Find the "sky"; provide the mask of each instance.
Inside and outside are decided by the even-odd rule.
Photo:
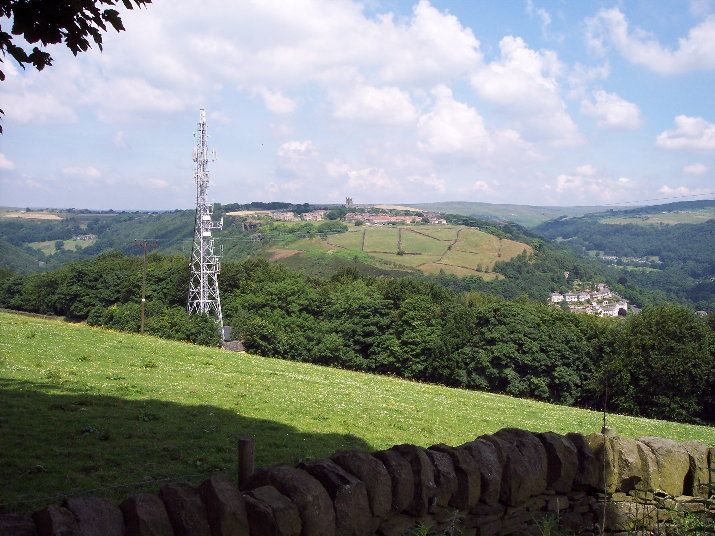
[[[713,198],[715,190],[715,0],[579,2],[529,0],[481,1],[312,0],[155,0],[148,8],[122,12],[126,32],[105,34],[103,53],[96,48],[75,57],[62,45],[49,48],[55,63],[40,72],[5,59],[6,80],[0,83],[0,106],[6,111],[0,141],[0,206],[147,210],[189,208],[195,203],[192,151],[200,107],[206,108],[210,147],[218,153],[211,166],[210,200],[223,203],[270,201],[337,203],[349,196],[357,203],[411,203],[441,201],[469,201],[547,205],[611,205],[656,200]]]

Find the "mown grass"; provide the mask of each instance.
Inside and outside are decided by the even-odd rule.
[[[455,445],[509,425],[534,430],[595,432],[601,429],[601,413],[492,394],[455,389],[232,352],[137,335],[118,333],[81,325],[0,313],[0,501],[8,510],[27,510],[47,502],[50,495],[128,483],[132,486],[96,491],[101,495],[120,497],[132,492],[141,481],[151,488],[160,478],[203,474],[220,469],[234,470],[236,438],[248,435],[256,437],[256,464],[293,463],[305,458],[324,457],[341,448],[380,449],[405,441],[425,446],[439,442]],[[697,439],[715,445],[715,428],[613,415],[608,423],[627,436],[656,435],[682,440]]]

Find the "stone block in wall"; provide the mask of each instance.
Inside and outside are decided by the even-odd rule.
[[[538,433],[537,438],[541,441],[546,451],[548,463],[547,466],[547,487],[559,493],[566,493],[571,491],[579,466],[579,457],[575,445],[566,437],[552,432]]]
[[[458,486],[458,482],[455,467],[451,458],[448,454],[427,448],[426,452],[429,457],[434,469],[435,484],[437,488],[436,500],[437,506],[448,506],[452,497],[457,490]]]
[[[603,490],[602,486],[599,488],[600,475],[602,470],[602,466],[582,434],[578,433],[568,433],[565,437],[576,447],[578,459],[578,468],[573,485],[574,489],[587,490]]]
[[[366,488],[363,482],[343,469],[333,461],[329,460],[318,460],[301,463],[299,468],[304,470],[319,481],[327,491],[333,502],[335,514],[336,534],[350,536],[367,536],[373,532],[371,512]]]
[[[43,509],[33,513],[32,516],[37,528],[38,536],[71,536],[75,534],[77,527],[77,523],[75,518],[71,511],[61,506],[55,505],[51,505]]]
[[[77,528],[74,533],[78,536],[93,536],[99,534],[106,536],[123,536],[124,532],[124,524],[123,515],[119,507],[106,499],[95,497],[75,497],[66,499],[63,503],[63,506],[72,512],[77,522]]]
[[[244,498],[251,535],[270,536],[300,536],[302,529],[300,514],[296,505],[272,486],[260,486],[246,493]]]
[[[396,514],[383,521],[380,525],[376,533],[379,536],[404,536],[413,532],[418,527],[420,523],[427,526],[433,526],[432,518],[426,516],[421,518],[405,514]]]
[[[276,466],[259,470],[248,480],[247,489],[253,489],[261,486],[270,485],[289,498],[298,508],[300,515],[304,534],[312,536],[335,536],[335,514],[330,496],[320,482],[303,470],[287,466]]]
[[[201,484],[198,488],[199,493],[206,509],[207,516],[211,530],[213,536],[231,535],[240,536],[248,536],[249,532],[247,515],[244,500],[238,489],[226,474],[220,473],[212,476]]]
[[[37,536],[36,526],[31,517],[17,514],[7,513],[6,514],[0,513],[0,536]]]
[[[184,483],[177,483],[164,486],[160,490],[159,495],[164,504],[176,536],[211,536],[206,510],[197,490],[188,484]]]
[[[542,493],[546,490],[547,478],[547,457],[545,448],[536,436],[530,432],[517,429],[507,428],[499,431],[492,436],[484,436],[484,439],[491,442],[501,451],[504,458],[504,466],[500,496],[501,501],[509,505],[517,505],[522,504],[531,497]]]
[[[157,495],[146,493],[139,493],[128,498],[120,504],[120,508],[124,516],[126,532],[126,536],[173,536],[174,532],[166,510],[164,504]]]
[[[349,473],[355,476],[365,484],[373,517],[385,518],[391,510],[392,504],[392,485],[390,477],[383,463],[366,452],[350,451],[335,454],[332,458],[336,463]]]
[[[689,441],[681,443],[689,457],[689,471],[686,476],[684,493],[690,495],[703,497],[707,497],[709,480],[708,447],[703,443],[696,441]]]
[[[625,501],[623,502],[608,502],[606,505],[605,528],[609,531],[629,531],[652,528],[657,522],[657,508],[652,505],[646,505]]]
[[[570,505],[570,502],[567,496],[563,495],[554,495],[549,497],[546,504],[546,509],[551,512],[562,512],[568,509]]]
[[[485,436],[464,444],[461,448],[467,451],[475,462],[478,468],[480,475],[480,501],[489,504],[494,504],[498,502],[501,489],[504,460],[500,451],[491,442],[484,440]]]
[[[588,450],[592,453],[597,462],[597,467],[598,483],[596,487],[598,491],[604,490],[608,493],[613,493],[619,488],[618,471],[618,459],[614,448],[612,436],[605,436],[599,433],[593,433],[583,437]],[[604,480],[604,469],[605,471],[605,483]]]
[[[394,449],[389,449],[376,452],[372,455],[382,462],[391,478],[392,500],[392,512],[396,513],[400,513],[406,510],[412,502],[414,493],[414,478],[411,466],[407,460]]]
[[[416,516],[422,516],[427,514],[436,497],[437,489],[435,484],[434,471],[433,465],[424,448],[408,444],[403,444],[392,447],[398,452],[407,460],[412,469],[414,481],[414,490],[413,499],[408,509],[409,513]]]
[[[449,504],[460,510],[467,510],[472,506],[477,504],[481,497],[482,474],[479,467],[467,448],[456,448],[441,444],[430,446],[428,450],[449,456],[453,464],[457,483],[456,489],[453,493],[451,498]]]
[[[686,477],[690,468],[690,459],[687,450],[683,445],[672,440],[655,437],[643,437],[638,440],[648,446],[655,456],[659,475],[659,488],[670,495],[674,496],[683,495],[684,487]]]

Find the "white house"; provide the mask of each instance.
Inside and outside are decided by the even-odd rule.
[[[568,302],[577,302],[578,300],[578,295],[571,293],[566,293],[564,296],[565,301]]]
[[[564,296],[562,294],[558,293],[551,293],[549,299],[551,304],[561,302],[564,300]]]

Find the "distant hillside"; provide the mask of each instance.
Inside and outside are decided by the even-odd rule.
[[[407,206],[418,208],[422,210],[463,215],[492,220],[513,222],[528,228],[534,227],[546,221],[565,216],[581,216],[586,214],[605,211],[603,206],[579,206],[571,207],[519,205],[511,204],[494,204],[479,202],[445,202],[413,204]]]
[[[707,217],[715,208],[715,201],[711,200],[683,202],[575,217],[562,217],[542,224],[534,228],[534,232],[546,238],[564,242],[577,252],[599,259],[604,263],[619,267],[622,279],[642,287],[663,292],[690,302],[701,308],[714,310],[715,303],[715,219]]]
[[[477,276],[488,281],[502,276],[494,271],[495,262],[507,261],[522,253],[530,254],[534,251],[530,245],[493,235],[472,227],[447,225],[400,225],[402,226],[350,227],[347,232],[320,237],[303,238],[272,250],[272,258],[290,265],[296,261],[287,261],[295,255],[316,257],[329,256],[358,260],[386,270],[413,271],[429,274],[442,272],[459,276]]]

